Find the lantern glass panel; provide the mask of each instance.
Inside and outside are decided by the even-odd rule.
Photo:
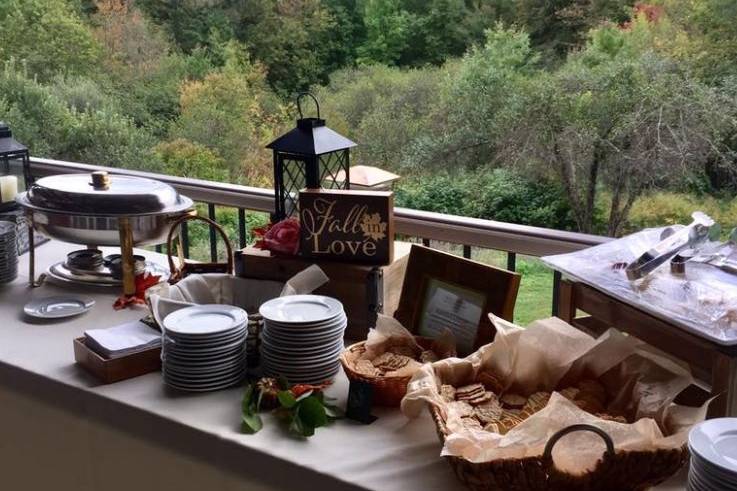
[[[348,189],[349,185],[349,181],[346,177],[341,181],[337,180],[341,170],[347,175],[349,164],[349,151],[343,150],[319,155],[320,183],[321,188],[328,189]]]
[[[284,212],[287,217],[291,216],[297,212],[297,207],[299,191],[306,186],[306,164],[305,160],[286,156],[282,156],[282,176],[283,182],[282,197],[284,205]]]

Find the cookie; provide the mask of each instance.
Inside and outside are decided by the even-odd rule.
[[[467,398],[472,398],[481,394],[485,392],[485,389],[483,385],[478,383],[460,387],[456,389],[456,399]]]

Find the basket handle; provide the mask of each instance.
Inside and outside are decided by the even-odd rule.
[[[234,259],[232,245],[223,228],[217,223],[209,218],[197,215],[184,215],[175,221],[170,228],[167,238],[167,257],[170,270],[170,282],[174,283],[184,278],[187,274],[187,265],[183,263],[179,269],[174,263],[172,255],[173,244],[175,232],[185,221],[196,220],[202,221],[208,224],[218,232],[226,246],[226,251],[227,263],[223,265],[219,263],[207,263],[201,266],[208,270],[215,271],[220,269],[227,273],[232,275],[234,272]]]
[[[594,433],[601,437],[606,445],[606,450],[603,455],[603,459],[591,473],[598,471],[602,465],[615,457],[615,451],[614,444],[609,434],[600,428],[589,424],[574,424],[557,431],[548,441],[545,446],[542,458],[544,464],[550,469],[555,467],[552,455],[553,450],[558,441],[563,437],[571,433],[582,431],[586,431]]]

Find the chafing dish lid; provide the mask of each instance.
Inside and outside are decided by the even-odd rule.
[[[109,174],[105,172],[95,172],[91,174],[68,174],[44,177],[36,181],[29,190],[26,197],[27,202],[34,207],[65,212],[73,214],[109,215],[132,215],[180,212],[192,207],[192,200],[181,195],[171,186],[160,181],[139,177]]]

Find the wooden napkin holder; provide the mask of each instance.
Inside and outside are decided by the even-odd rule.
[[[88,347],[85,342],[86,337],[74,338],[74,353],[76,362],[101,381],[107,384],[124,380],[160,370],[161,366],[161,347],[151,348],[117,358],[105,358]]]

